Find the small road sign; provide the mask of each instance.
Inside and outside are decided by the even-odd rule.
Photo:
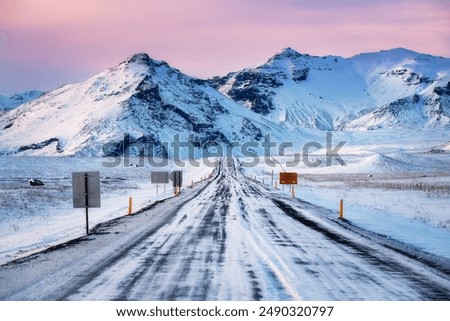
[[[156,193],[158,196],[158,185],[161,184],[159,183],[164,184],[164,194],[166,190],[166,185],[169,181],[169,172],[165,171],[163,172],[151,172],[151,183],[156,184]]]
[[[280,172],[280,184],[298,184],[298,174],[295,172]]]
[[[76,172],[72,173],[73,199],[73,208],[97,207],[101,207],[100,185],[100,181],[99,172],[97,171],[95,172]]]
[[[100,180],[99,171],[93,172],[73,172],[72,175],[73,199],[73,208],[85,208],[86,220],[86,234],[89,234],[88,208],[97,207],[101,207],[100,198]]]
[[[182,177],[183,172],[181,171],[174,171],[170,173],[170,179],[171,179],[173,183],[173,187],[181,187],[182,185]]]
[[[165,171],[166,172],[151,172],[151,183],[155,184],[156,183],[160,183],[165,184],[169,182],[169,172]]]

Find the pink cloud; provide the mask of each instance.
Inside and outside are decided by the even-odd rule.
[[[8,32],[9,40],[8,46],[0,46],[0,67],[16,65],[20,70],[34,69],[37,65],[48,66],[49,73],[41,73],[41,79],[23,76],[24,84],[19,86],[8,81],[8,76],[0,74],[0,93],[7,87],[24,87],[27,80],[29,88],[39,88],[38,83],[50,88],[60,84],[52,83],[52,75],[59,81],[64,73],[68,81],[77,81],[118,63],[132,53],[144,51],[157,59],[163,59],[185,72],[200,77],[208,77],[260,63],[284,47],[290,46],[301,52],[319,55],[332,54],[350,56],[361,52],[385,49],[402,46],[415,50],[432,54],[450,56],[449,34],[450,26],[450,7],[447,1],[441,0],[422,1],[418,0],[380,0],[375,2],[350,0],[335,1],[327,0],[249,0],[245,1],[237,0],[168,0],[162,1],[80,0],[69,3],[55,0],[2,0],[0,10],[0,30]]]

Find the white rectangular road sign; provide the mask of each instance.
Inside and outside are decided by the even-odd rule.
[[[97,207],[101,207],[100,184],[100,178],[98,170],[93,172],[73,172],[72,175],[73,199],[73,207],[76,208]]]

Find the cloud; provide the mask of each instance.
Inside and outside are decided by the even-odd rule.
[[[82,0],[70,2],[51,0],[2,0],[0,6],[1,24],[0,28],[8,37],[8,46],[0,47],[0,67],[8,65],[18,66],[24,78],[29,78],[29,86],[44,85],[46,90],[57,85],[52,79],[62,80],[61,74],[65,72],[67,81],[78,81],[103,69],[115,65],[134,52],[147,52],[156,59],[163,59],[185,72],[200,77],[208,77],[262,62],[284,47],[290,46],[302,52],[318,55],[331,54],[349,56],[362,52],[402,46],[419,51],[439,55],[450,56],[449,35],[450,25],[448,1],[390,0],[369,1],[343,0],[339,1],[323,0],[171,0],[159,1],[137,0]],[[48,80],[36,79],[36,73],[29,72],[28,77],[24,71],[34,69],[38,65],[47,66],[51,72],[44,73]],[[14,88],[6,75],[0,75],[0,92],[8,87]]]

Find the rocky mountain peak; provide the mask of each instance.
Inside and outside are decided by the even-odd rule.
[[[144,53],[136,53],[138,54],[134,54],[128,58],[125,62],[129,64],[134,64],[132,63],[139,64],[150,65],[152,61],[148,54]]]
[[[274,60],[287,59],[296,59],[302,57],[302,54],[298,52],[290,47],[287,47],[273,56],[270,60],[270,61]]]

